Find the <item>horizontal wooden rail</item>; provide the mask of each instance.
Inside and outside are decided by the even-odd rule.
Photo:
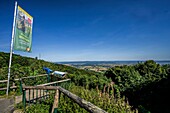
[[[22,77],[21,79],[32,78],[41,77],[42,76],[46,76],[48,74],[40,74],[42,75],[30,76],[26,77]],[[0,80],[0,83],[5,83],[9,80]],[[18,87],[16,86],[11,86],[10,89],[16,89]],[[6,90],[8,88],[0,88],[0,91]],[[21,80],[18,78],[16,79],[13,80],[16,81]]]
[[[0,80],[0,83],[3,83],[9,81],[7,80]]]
[[[22,77],[21,79],[30,78],[34,78],[44,76],[48,74],[41,74],[43,75],[30,76],[26,77]],[[3,83],[9,81],[7,80],[0,80],[0,83]],[[20,79],[18,78],[16,79],[14,79],[14,81],[18,81]]]
[[[67,82],[65,81],[70,81],[72,79],[65,79],[63,80],[57,81],[44,84],[36,85],[39,86],[45,86],[54,84],[58,83]],[[39,77],[47,75],[48,74],[44,74],[42,75],[33,76],[27,77],[22,77],[21,79],[30,78]],[[18,87],[16,86],[11,86],[10,89],[16,89]],[[0,91],[6,90],[8,88],[0,88]],[[6,80],[3,80],[3,82],[1,80],[0,83],[2,83],[5,81],[6,83]],[[20,79],[16,79],[15,79],[16,81]]]
[[[18,87],[16,86],[11,86],[10,89],[16,89]],[[8,88],[0,88],[0,91],[6,90]]]
[[[45,86],[54,84],[64,82],[72,80],[70,79],[65,79],[63,80],[57,81],[44,84],[36,85],[39,86]]]
[[[98,107],[91,103],[81,98],[65,89],[59,86],[24,86],[23,84],[23,90],[33,89],[42,90],[42,89],[45,90],[58,90],[60,91],[65,95],[71,99],[83,108],[87,110],[88,112],[95,113],[107,113],[107,112]]]
[[[23,90],[34,89],[38,89],[36,90],[40,89],[39,90],[41,89],[46,90],[57,90],[58,88],[58,86],[27,86],[23,85]]]

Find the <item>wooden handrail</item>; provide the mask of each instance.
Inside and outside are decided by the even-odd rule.
[[[64,81],[69,81],[71,79],[67,79],[63,80],[54,82],[47,83],[45,84],[41,84],[37,86],[42,86],[51,85],[57,83],[66,82]],[[23,77],[20,79],[32,78],[41,77],[42,76],[46,76],[48,74],[40,74],[42,75],[33,76]],[[8,81],[9,80],[0,80],[0,83],[4,83]],[[18,87],[16,86],[11,86],[10,89],[16,89]],[[6,90],[8,88],[0,88],[0,91]],[[13,79],[16,81],[20,80],[18,77],[17,79]]]
[[[45,86],[54,84],[64,82],[72,80],[70,79],[65,79],[63,80],[57,81],[44,84],[36,85],[39,86]]]
[[[58,88],[58,86],[27,86],[23,85],[22,88],[23,86],[23,90],[34,89],[38,89],[36,90],[40,89],[39,90],[41,89],[46,90],[57,90]]]
[[[65,95],[71,99],[83,108],[87,110],[88,112],[93,113],[107,113],[107,112],[98,107],[91,103],[81,98],[67,90],[59,86],[24,86],[23,84],[23,90],[34,89],[41,90],[39,89],[43,90],[41,89],[46,90],[58,90],[60,91]]]
[[[7,80],[0,80],[0,83],[3,83],[9,81]]]
[[[44,76],[48,74],[40,74],[42,75],[30,76],[26,77],[22,77],[21,79],[30,78],[34,78]],[[7,80],[0,80],[0,83],[3,83],[9,81]],[[18,81],[20,79],[18,78],[16,79],[14,79],[14,81]]]
[[[16,89],[18,87],[16,86],[11,86],[10,89]],[[8,88],[0,88],[0,91],[6,90]]]
[[[90,112],[91,113],[107,113],[107,112],[98,107],[91,103],[81,98],[74,94],[63,88],[59,86],[58,89],[59,87],[59,91],[60,91],[68,97],[74,101],[83,108]]]
[[[44,84],[36,85],[39,86],[45,86],[54,84],[64,82],[72,80],[70,79],[65,79],[63,80],[57,81]],[[11,86],[10,89],[16,89],[18,87],[16,86]],[[8,88],[0,88],[0,91],[6,90]],[[42,75],[40,75],[34,77],[38,77],[48,75],[46,74]],[[21,79],[26,78],[32,78],[35,76],[33,76],[28,77],[24,77]],[[2,80],[6,82],[8,80]],[[16,81],[20,79],[15,79]],[[3,83],[1,80],[0,83]]]

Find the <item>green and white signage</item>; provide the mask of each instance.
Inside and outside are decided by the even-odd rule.
[[[33,17],[31,16],[19,6],[18,7],[16,19],[15,31],[14,44],[14,48],[15,50],[19,50],[27,52],[31,52],[32,46],[32,31],[33,21]]]

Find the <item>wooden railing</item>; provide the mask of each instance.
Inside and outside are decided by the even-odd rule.
[[[22,79],[35,78],[45,76],[47,76],[47,74],[40,74],[42,75],[31,76],[19,78],[13,80],[13,85],[9,87],[11,88],[9,89],[16,89],[17,87],[14,82],[15,81],[19,81],[20,79],[24,80]],[[9,80],[0,80],[0,83],[5,83]],[[2,88],[0,88],[0,91],[6,90],[8,88],[4,87]]]
[[[59,100],[60,92],[62,93],[78,104],[80,106],[89,112],[94,113],[107,113],[107,112],[98,107],[87,101],[81,98],[65,89],[60,86],[27,86],[23,85],[23,100],[24,108],[26,108],[26,100],[27,99],[25,98],[29,98],[28,102],[29,101],[30,103],[30,94],[30,90],[34,90],[33,91],[35,90],[42,93],[42,90],[51,90],[55,91],[55,97],[51,113],[55,113],[57,112]],[[39,98],[37,99],[43,98],[48,95],[43,96],[45,95],[40,96],[42,95],[40,94],[39,96],[35,96]],[[29,91],[28,93],[29,95],[28,97],[26,95],[27,90]]]
[[[44,82],[46,83],[48,82],[46,81],[51,82],[49,81],[51,76],[51,79],[54,79],[54,77],[57,78],[57,76],[53,75],[49,74],[51,75],[46,74],[42,74],[40,75],[32,76],[17,78],[9,81],[12,82],[12,85],[9,86],[9,89],[17,89],[18,87],[16,84],[17,81],[28,79],[33,79],[31,78],[35,79],[39,77],[43,77],[46,76],[47,78],[48,79]],[[0,80],[0,84],[4,84],[7,83],[8,80]],[[5,85],[4,87],[0,87],[0,91],[3,91],[7,89],[7,88]],[[36,83],[36,85],[37,85],[37,84]]]
[[[57,81],[44,84],[36,85],[39,86],[44,86],[53,85],[64,82],[72,80],[70,79],[65,79],[63,80]]]
[[[47,76],[47,74],[40,74],[42,75],[31,76],[25,77],[21,77],[21,79],[32,78],[40,77],[45,76]],[[0,80],[0,83],[4,83],[8,81],[9,80]],[[16,78],[18,79],[14,79],[14,81],[19,81],[20,78]]]
[[[58,83],[67,82],[65,81],[70,81],[70,79],[67,79],[63,80],[52,82],[47,83],[38,85],[36,86],[29,86],[21,85],[22,93],[22,100],[24,107],[25,110],[26,106],[26,102],[31,103],[35,103],[39,100],[48,98],[51,93],[55,93],[55,97],[52,110],[51,113],[57,113],[58,105],[59,100],[60,92],[62,93],[71,99],[75,102],[80,106],[88,111],[92,113],[107,113],[107,112],[98,107],[87,101],[83,99],[72,93],[60,86],[57,86]],[[31,76],[27,77],[23,77],[20,79],[15,79],[13,80],[18,81],[20,80],[20,84],[22,79],[33,78],[45,76],[47,76],[47,74],[43,74],[44,75]],[[6,80],[1,80],[0,83],[4,83],[8,81]],[[17,88],[17,86],[11,86],[10,89]],[[6,90],[6,88],[0,88],[0,92],[2,90]],[[54,86],[49,86],[49,85],[53,85]],[[51,90],[52,91],[47,91],[47,90]]]

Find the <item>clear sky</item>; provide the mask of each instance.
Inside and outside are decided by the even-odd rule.
[[[14,51],[14,53],[19,54],[23,56],[34,57],[39,57],[47,61],[96,61],[103,60],[101,61],[118,60],[146,60],[150,59],[157,60],[170,60],[170,0],[18,0],[18,5],[28,12],[34,18],[33,27],[33,32],[32,53],[21,52],[19,51]],[[11,36],[12,32],[13,17],[15,1],[13,0],[0,0],[0,51],[6,52],[10,51]]]

